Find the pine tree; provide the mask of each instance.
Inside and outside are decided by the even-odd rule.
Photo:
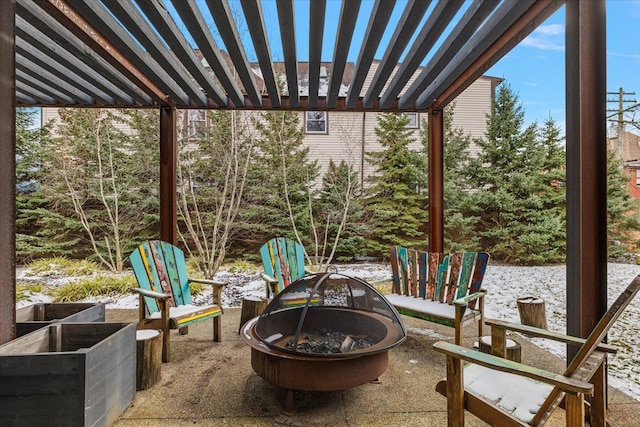
[[[42,211],[46,211],[46,204],[38,194],[38,172],[42,166],[39,154],[39,148],[47,144],[51,126],[35,127],[36,111],[32,109],[17,108],[16,114],[16,253],[19,262],[24,263],[47,254],[51,248],[50,242],[42,237],[46,231],[42,226],[39,217]]]
[[[546,194],[554,188],[544,176],[545,168],[549,167],[548,147],[537,138],[537,124],[524,127],[524,110],[516,95],[507,84],[503,83],[499,89],[487,122],[487,137],[478,141],[481,151],[478,157],[471,163],[471,181],[476,189],[474,205],[481,219],[477,225],[482,247],[492,253],[495,258],[516,263],[539,264],[556,258],[558,228],[562,226],[563,219],[557,209],[548,209],[552,199]]]
[[[637,246],[639,242],[632,242],[632,232],[640,230],[640,225],[635,215],[638,211],[639,206],[638,201],[632,198],[630,194],[628,185],[629,177],[622,168],[621,161],[617,156],[615,151],[609,149],[607,155],[607,221],[608,240],[609,244],[608,249],[608,255],[611,257],[617,257],[626,253],[630,247]]]
[[[371,185],[368,190],[367,209],[369,231],[368,248],[371,255],[383,255],[387,253],[390,246],[397,245],[418,249],[427,249],[427,218],[425,189],[426,185],[426,160],[420,152],[409,150],[409,145],[413,140],[412,131],[406,128],[409,120],[404,114],[379,114],[375,131],[378,141],[382,147],[381,151],[367,152],[367,160],[375,167],[375,173],[369,180]]]
[[[319,169],[317,162],[309,160],[309,148],[303,146],[304,132],[297,112],[270,111],[259,115],[255,121],[256,137],[256,149],[248,175],[246,199],[248,203],[241,213],[244,229],[239,241],[245,248],[258,247],[272,237],[287,237],[300,241],[304,246],[310,242],[310,204],[315,196],[311,184],[318,177]]]
[[[126,135],[120,129],[128,111],[107,111],[96,109],[59,109],[61,122],[56,131],[58,136],[45,145],[41,146],[39,152],[43,167],[38,172],[38,196],[46,202],[46,207],[39,210],[40,236],[57,246],[48,248],[51,254],[60,254],[78,257],[93,257],[113,271],[120,271],[131,248],[157,226],[158,199],[157,188],[149,188],[158,182],[156,168],[154,174],[149,169],[149,165],[158,164],[157,137],[152,141],[139,135],[135,136]]]

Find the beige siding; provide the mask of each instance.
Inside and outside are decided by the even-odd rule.
[[[59,117],[58,108],[46,107],[41,108],[41,120],[43,125],[51,121],[53,121],[57,127],[59,123]],[[114,124],[116,128],[126,133],[131,133],[131,129],[129,125],[125,123],[117,120]],[[118,110],[112,110],[116,115]]]
[[[328,112],[328,134],[306,134],[304,144],[310,148],[311,157],[318,160],[323,174],[331,159],[338,163],[343,159],[351,164],[361,175],[365,179],[373,173],[373,167],[364,160],[363,152],[380,150],[375,131],[378,113],[372,112],[363,113],[335,112]],[[483,137],[486,131],[486,115],[490,113],[493,93],[492,79],[487,77],[481,77],[455,99],[453,126],[459,128],[474,138]],[[419,128],[414,131],[415,142],[410,145],[411,149],[418,150],[423,149],[420,132],[425,125],[427,118],[426,111],[418,114],[419,122]],[[473,154],[477,153],[478,147],[474,145],[469,149]],[[369,76],[376,74],[373,66]],[[366,87],[371,83],[369,79],[364,86]],[[304,123],[303,115],[300,122]]]

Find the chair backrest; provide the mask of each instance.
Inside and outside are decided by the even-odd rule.
[[[453,300],[478,291],[482,283],[490,254],[473,252],[453,253],[449,254],[419,251],[398,246],[390,247],[390,258],[392,270],[393,292],[397,294],[438,301],[451,304]],[[471,309],[475,306],[470,304]]]
[[[305,276],[304,248],[298,243],[290,239],[280,237],[271,239],[262,246],[260,250],[264,271],[268,275],[278,280],[278,286],[277,293],[281,292],[286,287],[296,280]]]
[[[153,240],[144,243],[137,247],[129,257],[136,278],[140,288],[152,291],[170,294],[170,306],[177,306],[191,304],[191,298],[185,260],[183,251],[177,247],[165,241]],[[145,296],[145,303],[149,312],[153,313],[159,311],[157,300]]]
[[[638,274],[605,313],[589,335],[584,343],[573,359],[564,373],[564,376],[571,377],[575,374],[579,374],[582,368],[590,364],[590,357],[602,342],[615,322],[636,295],[640,289],[640,276]],[[556,386],[542,405],[538,413],[531,423],[533,425],[537,425],[541,420],[545,420],[553,409],[559,404],[563,397],[563,394]]]

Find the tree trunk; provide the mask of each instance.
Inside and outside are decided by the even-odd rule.
[[[521,324],[536,327],[543,329],[548,329],[547,324],[545,306],[544,300],[540,298],[528,297],[523,297],[517,299],[517,305],[520,316]]]

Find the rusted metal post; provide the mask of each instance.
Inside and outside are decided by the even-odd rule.
[[[429,173],[428,180],[429,202],[429,252],[444,252],[444,246],[444,149],[444,115],[442,110],[430,110],[428,112],[428,150],[429,156],[428,165]]]
[[[0,345],[15,338],[16,330],[16,314],[15,310],[16,300],[16,169],[15,162],[16,156],[15,138],[16,134],[15,123],[15,14],[16,4],[15,0],[10,0],[1,2],[0,11],[0,50],[2,57],[0,64],[0,215]]]
[[[176,109],[172,107],[161,107],[160,110],[160,239],[175,245],[177,242],[177,211],[176,207],[177,197],[176,183],[177,173],[177,154]]]
[[[607,179],[606,122],[606,25],[605,0],[566,1],[566,93],[567,189],[567,333],[579,337],[587,337],[607,308],[607,198],[606,183]],[[569,346],[567,364],[575,357],[576,350]]]

